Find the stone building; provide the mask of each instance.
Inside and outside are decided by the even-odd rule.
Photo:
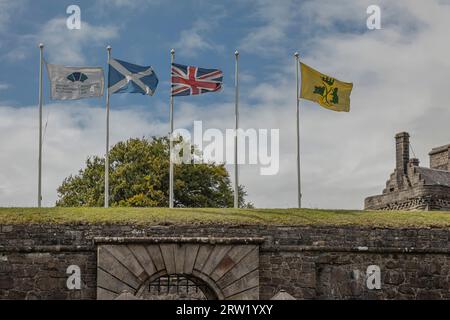
[[[433,148],[430,153],[430,168],[427,168],[419,166],[419,160],[415,158],[410,158],[409,152],[410,146],[408,133],[402,132],[395,135],[396,145],[396,168],[386,183],[386,187],[383,191],[381,195],[372,196],[365,199],[365,210],[450,210],[450,144],[444,146]]]

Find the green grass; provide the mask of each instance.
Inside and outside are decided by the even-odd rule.
[[[150,208],[100,208],[0,208],[0,224],[24,224],[33,223],[37,224],[54,223],[88,223],[92,224],[113,223],[127,223],[160,225],[179,224],[222,224],[245,225],[349,225],[376,227],[441,227],[450,228],[450,212],[405,212],[393,211],[389,212],[373,211],[327,210],[298,209],[185,209]]]

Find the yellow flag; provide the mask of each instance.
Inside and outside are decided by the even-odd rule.
[[[336,79],[323,74],[300,62],[301,68],[301,93],[300,98],[310,100],[319,104],[325,108],[336,111],[340,111],[349,112],[350,108],[350,94],[354,84],[340,81]]]

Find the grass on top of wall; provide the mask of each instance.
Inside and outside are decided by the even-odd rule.
[[[450,212],[396,211],[371,211],[337,210],[299,209],[234,209],[200,208],[179,209],[157,208],[132,208],[116,207],[107,209],[82,207],[74,208],[0,208],[0,226],[6,224],[38,224],[87,223],[91,224],[116,223],[150,224],[157,225],[184,224],[222,224],[245,225],[333,225],[338,226],[347,225],[377,227],[441,227],[450,228]]]

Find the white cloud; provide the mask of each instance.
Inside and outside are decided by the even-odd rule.
[[[6,90],[10,88],[10,85],[5,83],[0,83],[0,90]]]
[[[181,31],[179,40],[175,46],[176,49],[181,49],[185,55],[193,56],[194,55],[198,55],[199,51],[208,50],[214,49],[215,46],[203,37],[195,27],[189,30],[185,30]]]
[[[87,56],[86,49],[94,47],[106,47],[109,41],[117,37],[119,33],[119,28],[113,25],[99,26],[93,25],[83,20],[82,21],[80,30],[69,30],[66,25],[67,17],[58,17],[48,21],[43,25],[33,34],[23,34],[15,38],[15,45],[2,57],[9,61],[15,61],[27,59],[33,51],[29,47],[37,49],[38,43],[44,43],[44,47],[45,57],[48,62],[72,65],[82,65],[87,63]]]
[[[249,52],[256,53],[259,55],[268,55],[279,52],[283,49],[278,46],[286,40],[288,28],[292,25],[299,12],[299,4],[292,0],[282,0],[278,1],[264,0],[258,0],[254,3],[256,10],[249,16],[262,24],[257,27],[252,29],[241,41],[239,48],[244,51]]]
[[[9,29],[8,25],[11,21],[13,17],[17,16],[17,13],[22,10],[27,2],[26,0],[17,0],[13,1],[7,0],[0,0],[0,33],[5,32]]]
[[[191,56],[195,56],[204,51],[212,50],[211,51],[221,52],[224,50],[224,46],[216,43],[209,39],[215,28],[219,26],[219,21],[226,17],[225,9],[221,6],[210,6],[208,12],[209,13],[203,13],[204,17],[196,20],[190,29],[185,29],[180,32],[179,40],[175,43],[174,48],[182,50],[183,55]]]
[[[35,37],[37,42],[43,42],[46,47],[46,56],[48,60],[54,63],[61,63],[75,65],[80,65],[86,63],[86,55],[83,49],[87,46],[101,46],[106,47],[108,41],[118,36],[118,28],[112,25],[106,26],[98,26],[92,25],[85,21],[82,21],[81,30],[69,30],[66,25],[66,18],[54,18],[46,23]]]

